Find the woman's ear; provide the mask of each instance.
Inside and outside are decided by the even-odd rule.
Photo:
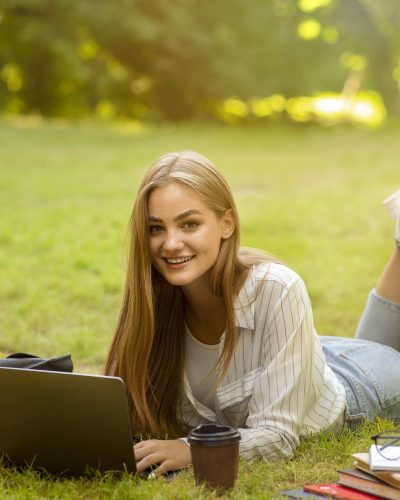
[[[221,225],[222,233],[221,235],[222,239],[227,239],[231,237],[235,229],[235,220],[233,215],[233,211],[232,209],[228,209],[224,214],[221,219]]]

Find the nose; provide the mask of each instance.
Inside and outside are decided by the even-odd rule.
[[[163,246],[164,246],[164,250],[165,250],[170,253],[172,253],[181,250],[184,246],[184,244],[180,236],[179,232],[174,230],[175,231],[167,231]]]

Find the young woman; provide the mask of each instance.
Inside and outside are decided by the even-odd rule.
[[[335,430],[378,415],[400,418],[400,352],[390,347],[361,339],[319,338],[315,331],[311,306],[304,283],[295,272],[258,251],[239,248],[239,220],[231,192],[224,178],[208,159],[193,151],[163,155],[148,171],[139,188],[131,218],[131,241],[124,297],[117,326],[106,362],[106,373],[122,377],[125,381],[131,408],[133,431],[143,437],[151,436],[158,439],[144,440],[135,445],[138,472],[156,464],[156,474],[184,467],[191,462],[190,449],[182,438],[199,423],[214,422],[239,428],[241,435],[240,454],[247,459],[289,457],[299,443],[299,438],[321,430]],[[400,330],[388,340],[376,325],[368,329],[368,338],[399,346]],[[400,306],[380,296],[379,287],[370,300],[394,312],[400,326]],[[361,338],[366,326],[361,326],[358,333]]]

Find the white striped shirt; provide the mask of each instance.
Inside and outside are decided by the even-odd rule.
[[[314,326],[311,305],[304,282],[295,272],[282,264],[267,262],[253,268],[238,295],[235,303],[237,335],[234,353],[227,372],[216,391],[214,412],[194,398],[186,374],[184,382],[184,394],[181,399],[178,412],[183,421],[191,427],[208,422],[213,422],[238,428],[241,434],[240,453],[246,459],[262,458],[266,460],[291,456],[299,442],[299,438],[321,430],[336,429],[342,425],[346,399],[343,387],[327,364]],[[222,335],[218,353],[222,353],[224,335]]]

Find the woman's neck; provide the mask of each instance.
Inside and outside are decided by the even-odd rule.
[[[185,298],[185,321],[192,335],[200,341],[207,344],[217,344],[226,326],[226,317],[224,305],[222,299],[213,293],[210,286],[202,286],[183,287],[183,291]]]

